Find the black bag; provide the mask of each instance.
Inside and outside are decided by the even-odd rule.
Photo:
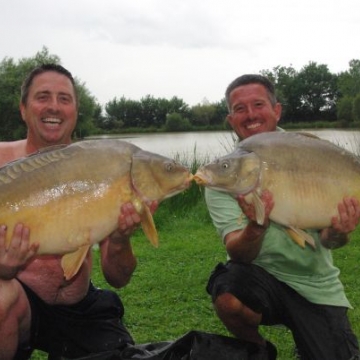
[[[252,354],[256,354],[258,350],[257,346],[234,338],[213,334],[196,331],[191,331],[180,338],[174,341],[133,345],[128,345],[125,349],[107,352],[101,354],[91,355],[79,358],[76,360],[252,360]],[[67,359],[62,358],[62,360],[71,360]]]

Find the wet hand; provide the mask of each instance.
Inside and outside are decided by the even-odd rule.
[[[267,190],[264,190],[261,195],[260,198],[262,203],[264,207],[264,224],[263,224],[266,228],[269,224],[269,216],[274,206],[274,202],[273,197],[271,192]],[[245,200],[245,196],[243,195],[238,195],[236,199],[243,212],[250,221],[257,222],[256,212],[254,203],[249,203]]]
[[[347,234],[353,231],[359,223],[360,219],[360,206],[359,202],[356,198],[351,197],[347,198],[344,198],[343,201],[338,204],[338,216],[334,216],[331,221],[333,229],[340,233]]]
[[[127,237],[131,236],[133,232],[137,229],[141,221],[140,215],[139,215],[134,206],[131,202],[129,202],[122,205],[120,210],[120,214],[118,220],[118,231],[120,235]]]
[[[139,226],[141,222],[141,218],[134,205],[130,202],[129,202],[122,205],[120,210],[120,214],[118,220],[118,229],[116,232],[119,237],[129,238],[133,233]],[[147,204],[149,209],[152,214],[157,210],[158,205],[158,201],[152,201]]]
[[[0,226],[0,277],[8,279],[13,278],[21,267],[31,258],[36,254],[39,247],[39,244],[34,243],[30,244],[29,240],[30,236],[30,229],[21,224],[17,224],[14,228],[13,232],[12,237],[8,246],[6,246],[5,238],[6,240],[7,229],[5,225]]]

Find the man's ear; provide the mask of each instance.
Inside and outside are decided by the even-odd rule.
[[[233,126],[233,116],[230,114],[229,113],[226,117],[226,119],[228,123],[232,128]]]
[[[21,115],[23,121],[25,121],[25,107],[23,103],[20,103],[19,108]]]
[[[280,120],[282,112],[282,107],[281,103],[278,102],[278,104],[277,102],[274,108],[274,110],[276,114],[277,122]]]

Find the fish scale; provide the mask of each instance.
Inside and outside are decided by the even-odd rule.
[[[352,196],[360,200],[360,162],[358,157],[344,149],[328,141],[320,139],[310,134],[287,132],[269,132],[255,135],[241,141],[236,149],[231,153],[199,168],[194,176],[194,180],[201,185],[221,191],[228,192],[234,195],[260,193],[266,189],[272,193],[274,200],[274,206],[269,216],[270,219],[299,234],[304,239],[293,239],[303,245],[305,238],[314,245],[302,230],[311,229],[319,230],[331,226],[332,217],[338,215],[337,207],[344,197]],[[252,200],[256,208],[261,210],[263,206],[259,197],[253,196]],[[234,181],[233,173],[238,174],[239,180]]]
[[[30,228],[30,243],[39,243],[38,255],[54,254],[61,255],[65,278],[70,279],[77,273],[90,246],[101,241],[117,229],[121,204],[132,202],[139,213],[144,231],[149,240],[156,246],[158,241],[156,229],[149,209],[145,201],[161,201],[182,191],[189,187],[192,176],[187,168],[171,159],[154,153],[147,152],[134,145],[119,139],[81,141],[67,146],[48,148],[30,156],[9,163],[0,169],[0,223],[8,227],[6,243],[9,247],[10,238],[16,224],[21,223]]]

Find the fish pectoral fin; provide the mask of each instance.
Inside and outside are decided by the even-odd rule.
[[[142,228],[146,236],[149,240],[153,246],[158,247],[158,235],[153,218],[153,217],[149,208],[145,203],[142,210],[140,214]]]
[[[63,269],[65,278],[66,280],[70,280],[72,277],[76,275],[80,268],[90,248],[90,245],[84,245],[86,246],[81,246],[79,249],[74,252],[66,254],[62,257],[61,261],[61,265]]]
[[[312,236],[310,235],[305,231],[301,229],[293,227],[290,227],[286,229],[285,230],[295,243],[299,245],[300,247],[305,248],[305,244],[308,243],[313,249],[317,248],[314,240]]]
[[[264,204],[261,199],[261,198],[257,192],[255,190],[253,193],[253,202],[255,209],[256,216],[256,220],[259,225],[263,225],[265,220],[265,208]]]

